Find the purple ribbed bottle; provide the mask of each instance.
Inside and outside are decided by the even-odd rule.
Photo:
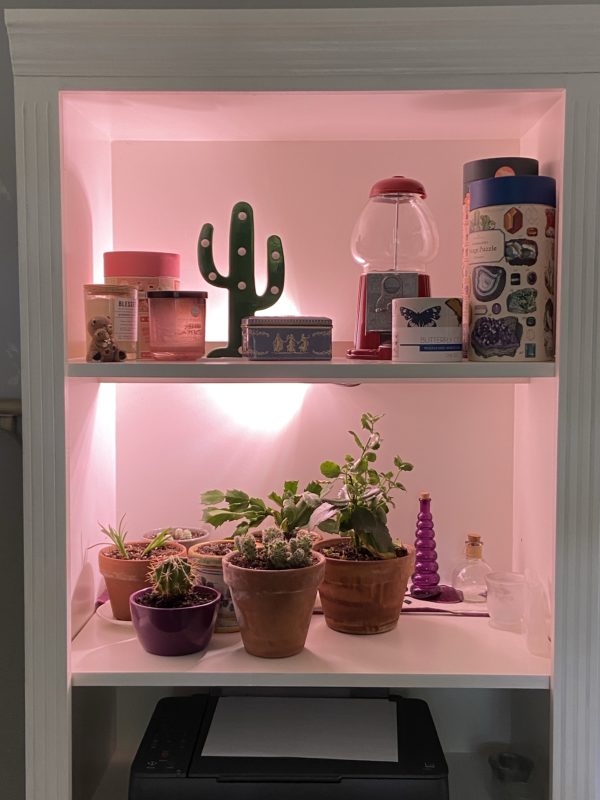
[[[415,545],[416,554],[415,571],[412,578],[411,596],[420,599],[430,599],[438,597],[441,593],[440,580],[438,569],[435,535],[432,515],[430,509],[431,498],[429,492],[423,492],[419,495],[420,509],[417,519]]]

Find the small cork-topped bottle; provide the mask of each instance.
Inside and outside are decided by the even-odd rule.
[[[483,543],[480,536],[476,534],[469,534],[465,543],[465,557],[453,572],[452,586],[463,593],[464,602],[485,602],[487,595],[487,588],[485,580],[485,576],[493,570],[483,558]]]

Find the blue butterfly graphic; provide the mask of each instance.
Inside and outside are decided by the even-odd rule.
[[[420,312],[417,312],[405,307],[400,307],[400,311],[402,315],[408,322],[408,327],[437,327],[435,320],[440,319],[441,305],[431,307]]]

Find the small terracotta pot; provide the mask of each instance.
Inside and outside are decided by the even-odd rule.
[[[244,647],[250,654],[265,658],[280,658],[295,655],[304,648],[315,600],[317,589],[323,578],[325,567],[325,558],[319,553],[315,553],[318,562],[311,566],[297,569],[259,570],[245,568],[232,563],[235,552],[224,557],[223,568],[225,581],[229,585],[241,632]]]
[[[162,550],[145,559],[118,559],[106,555],[114,549],[114,545],[110,545],[101,549],[99,553],[99,570],[105,581],[113,614],[117,620],[131,620],[129,597],[134,592],[149,586],[148,575],[151,560],[162,557],[167,558],[173,555],[185,557],[187,552],[185,547],[175,542],[167,542],[168,550]],[[148,541],[133,541],[126,544],[138,544],[144,547],[148,546]]]
[[[149,653],[161,656],[179,656],[206,651],[213,632],[220,598],[219,592],[213,589],[206,589],[212,596],[208,603],[181,608],[156,608],[138,603],[140,597],[148,593],[150,589],[142,589],[132,594],[129,600],[133,625],[142,647]]]
[[[197,571],[201,585],[215,589],[221,594],[221,601],[217,616],[215,628],[215,633],[232,633],[240,630],[229,588],[223,579],[223,568],[222,564],[224,556],[213,554],[205,551],[207,546],[221,543],[225,543],[233,547],[233,540],[219,540],[210,542],[205,542],[192,546],[188,552],[188,558],[194,565]]]
[[[366,561],[347,561],[326,557],[325,577],[319,591],[326,624],[336,631],[353,634],[379,634],[393,629],[397,625],[409,579],[414,569],[415,556],[414,548],[408,547],[408,554],[400,558]],[[315,552],[336,544],[330,540],[315,544]],[[350,542],[350,538],[342,538],[339,542]]]

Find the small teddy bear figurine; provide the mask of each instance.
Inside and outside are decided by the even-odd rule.
[[[87,361],[104,362],[119,362],[126,359],[126,354],[123,350],[119,349],[118,343],[112,339],[112,323],[109,317],[103,316],[98,316],[89,320],[88,325],[88,329],[91,339],[87,355]]]

